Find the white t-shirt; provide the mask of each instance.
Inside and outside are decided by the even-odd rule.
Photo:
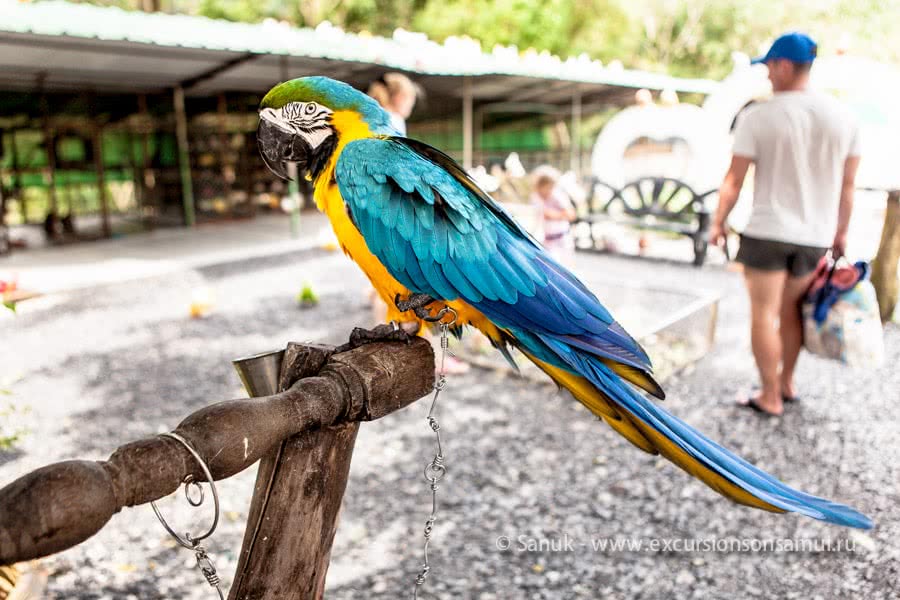
[[[743,233],[751,237],[817,247],[829,247],[832,243],[837,229],[838,213],[845,160],[850,156],[860,156],[859,126],[851,112],[837,100],[823,93],[810,91],[777,92],[772,99],[749,107],[739,117],[735,126],[733,154],[753,159],[755,166],[753,203],[750,220]]]
[[[390,122],[394,129],[403,136],[406,136],[407,132],[406,124],[405,120],[401,115],[390,110],[387,110],[388,114],[390,118]]]

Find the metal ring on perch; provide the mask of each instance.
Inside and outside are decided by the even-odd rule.
[[[205,492],[203,487],[196,481],[194,479],[192,475],[188,475],[183,482],[184,484],[184,492],[187,502],[194,507],[198,507],[202,505],[205,499]],[[197,499],[192,498],[190,490],[192,489],[197,490],[198,494]]]
[[[214,503],[214,516],[212,524],[206,532],[198,536],[194,536],[189,533],[182,536],[175,532],[167,522],[154,501],[150,502],[152,509],[167,532],[182,546],[189,549],[193,549],[204,539],[208,538],[215,530],[218,524],[220,509],[219,500],[216,488],[211,472],[202,458],[194,449],[189,442],[178,434],[173,432],[168,432],[160,435],[172,438],[184,446],[200,466],[211,489]],[[203,488],[189,475],[184,479],[186,500],[194,507],[200,506],[204,500]],[[196,503],[189,494],[187,487],[192,485],[201,490],[199,499]]]

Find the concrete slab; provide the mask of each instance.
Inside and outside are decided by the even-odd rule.
[[[263,216],[251,220],[201,225],[194,229],[176,228],[133,234],[125,237],[70,245],[42,248],[16,253],[0,259],[0,280],[16,280],[20,289],[42,294],[78,289],[163,275],[183,270],[306,249],[320,245],[329,239],[330,228],[324,216],[316,211],[303,214],[298,238],[290,238],[290,217],[277,215]]]

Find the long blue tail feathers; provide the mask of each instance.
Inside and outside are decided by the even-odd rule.
[[[713,441],[640,394],[623,381],[606,366],[592,356],[564,344],[545,339],[570,366],[614,400],[625,410],[645,424],[653,428],[699,462],[737,486],[764,501],[782,510],[799,513],[820,520],[839,525],[869,530],[874,525],[870,519],[853,508],[799,491],[792,488]]]

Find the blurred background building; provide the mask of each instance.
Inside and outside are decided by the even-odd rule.
[[[616,186],[644,175],[680,178],[701,192],[716,186],[727,163],[729,126],[742,106],[769,93],[764,71],[728,47],[755,33],[738,28],[717,41],[691,2],[672,14],[672,23],[637,16],[641,31],[634,31],[614,2],[601,2],[602,19],[573,5],[559,14],[573,34],[544,25],[545,45],[571,54],[587,46],[590,34],[607,36],[606,51],[621,49],[623,55],[602,62],[582,53],[562,59],[550,53],[496,43],[491,50],[469,37],[444,36],[443,43],[379,20],[383,15],[344,13],[321,4],[181,3],[177,8],[232,20],[174,13],[176,2],[108,2],[140,10],[55,1],[0,0],[0,187],[6,224],[15,228],[14,240],[32,245],[111,236],[160,227],[242,218],[286,209],[287,187],[266,170],[255,147],[256,109],[262,93],[278,81],[322,73],[364,89],[389,70],[409,75],[426,92],[409,121],[409,135],[446,150],[470,169],[478,167],[491,174],[514,153],[525,172],[547,163],[580,179],[590,174]],[[813,73],[824,86],[851,101],[877,142],[863,160],[864,185],[884,190],[897,184],[890,159],[896,151],[898,122],[889,104],[900,79],[895,67],[846,55],[843,40],[832,57],[820,59]],[[438,31],[460,19],[461,1],[437,11],[427,2],[411,21]],[[324,20],[330,15],[350,25],[358,21],[392,34],[350,33]],[[473,35],[496,35],[480,21],[509,17],[481,13]],[[707,75],[725,79],[678,77],[659,72],[667,59],[671,73]],[[693,48],[690,35],[707,35],[701,50]],[[656,72],[623,68],[623,62],[654,68]],[[741,14],[727,12],[717,17],[740,21]],[[664,7],[654,7],[650,14],[659,20]]]

